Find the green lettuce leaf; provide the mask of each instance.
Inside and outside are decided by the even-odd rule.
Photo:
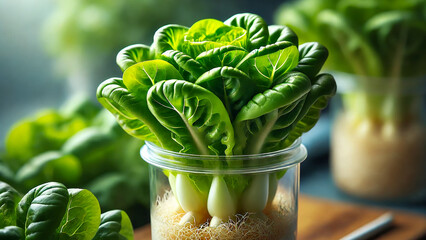
[[[148,108],[146,100],[146,95],[150,87],[157,82],[168,79],[178,79],[182,77],[177,70],[170,64],[162,60],[153,60],[136,64],[128,68],[124,73],[123,80],[117,79],[112,79],[105,81],[98,87],[97,96],[100,103],[111,112],[114,114],[118,121],[125,131],[139,138],[153,142],[169,149],[177,150],[178,146],[171,138],[170,134],[158,121],[151,113]]]
[[[213,19],[203,19],[193,24],[186,34],[185,37],[185,48],[184,52],[195,58],[201,53],[209,50],[223,46],[230,45],[236,46],[240,47],[245,48],[247,43],[247,36],[246,32],[243,28],[232,26],[225,25],[223,22]]]
[[[133,44],[135,45],[131,45],[124,48],[117,54],[116,61],[117,64],[123,72],[128,68],[133,65],[140,62],[153,59],[154,57],[149,46],[142,44]]]
[[[288,133],[288,127],[295,121],[303,106],[306,96],[311,88],[310,80],[303,73],[288,73],[283,79],[283,83],[278,84],[262,93],[255,95],[241,110],[234,121],[234,125],[236,137],[235,154],[248,154],[266,152],[265,148],[269,149],[271,144],[274,145],[284,140]]]
[[[155,32],[154,36],[154,40],[151,48],[158,57],[164,52],[168,50],[175,50],[182,51],[184,38],[188,28],[184,26],[173,24],[169,24],[171,25],[166,25],[160,28]]]
[[[90,240],[94,237],[98,229],[100,222],[101,210],[98,202],[96,198],[90,191],[83,189],[68,189],[69,195],[69,199],[66,212],[63,217],[57,232],[58,234],[58,239],[65,240],[69,239]]]
[[[161,130],[161,125],[147,113],[143,116],[139,110],[146,108],[146,106],[141,98],[132,94],[126,87],[121,79],[116,78],[112,78],[105,81],[98,87],[97,94],[98,101],[115,116],[119,124],[126,132],[132,136],[159,144],[157,137],[150,129],[153,128]],[[146,119],[153,120],[149,124],[145,124]]]
[[[21,198],[20,194],[13,188],[9,185],[5,183],[0,181],[0,220],[1,218],[0,224],[0,228],[6,227],[7,226],[11,226],[16,224],[16,207]]]
[[[304,133],[312,129],[316,123],[319,119],[321,110],[323,110],[327,105],[330,98],[334,96],[337,88],[336,83],[332,75],[328,74],[321,74],[316,77],[312,86],[312,89],[307,96],[303,107],[289,135],[285,141],[281,143],[279,147],[283,148],[289,146],[298,138]]]
[[[286,41],[291,42],[294,46],[298,46],[298,38],[294,31],[289,28],[290,27],[279,25],[270,25],[269,27],[268,25],[269,35],[268,44],[272,44],[274,43]]]
[[[226,66],[231,67],[236,67],[237,65],[244,57],[248,52],[244,48],[236,46],[231,45],[227,45],[221,47],[208,50],[199,54],[196,59],[199,62],[204,66],[204,68],[208,70],[217,67],[222,67]]]
[[[228,155],[232,153],[233,142],[233,128],[226,110],[219,98],[209,91],[199,86],[186,81],[178,80],[170,80],[157,83],[149,90],[147,99],[149,108],[155,117],[168,129],[173,133],[174,140],[182,146],[180,152],[204,154],[212,154],[217,155],[224,154]]]
[[[298,63],[299,54],[296,46],[289,42],[280,42],[271,44],[252,51],[238,64],[236,68],[244,70],[247,69],[251,78],[256,80],[257,89],[263,91],[269,88],[286,73],[293,69]]]
[[[52,182],[40,185],[32,189],[22,198],[17,207],[17,226],[25,230],[25,240],[35,240],[44,239],[48,240],[56,238],[56,230],[59,226],[66,211],[69,197],[67,188],[59,183]]]
[[[19,227],[13,226],[6,226],[8,227],[0,228],[0,239],[11,240],[24,240],[25,238],[25,234],[23,229]]]
[[[203,66],[196,60],[195,60],[190,56],[183,53],[179,51],[172,50],[168,50],[164,52],[163,52],[161,56],[162,59],[172,64],[175,68],[179,70],[179,73],[185,77],[176,78],[179,79],[185,79],[192,82],[205,72],[205,70]]]
[[[124,211],[116,210],[112,210],[107,212],[106,212],[101,215],[101,223],[99,229],[96,234],[96,235],[93,240],[134,240],[133,233],[133,229],[132,225],[128,216]]]
[[[294,69],[294,71],[298,71],[303,73],[309,77],[312,81],[320,71],[328,56],[328,52],[327,48],[316,42],[308,42],[310,43],[305,43],[299,46],[299,61],[298,65]]]
[[[268,41],[268,27],[266,23],[260,16],[254,14],[247,13],[239,14],[234,15],[223,23],[232,26],[240,27],[246,30],[248,37],[247,37],[249,41],[246,49],[249,51],[259,48],[266,45]]]
[[[227,110],[231,121],[240,110],[251,98],[255,94],[253,86],[255,83],[250,77],[243,72],[235,68],[229,67],[218,67],[206,72],[196,80],[195,84],[199,85],[214,93],[218,97],[220,98]]]

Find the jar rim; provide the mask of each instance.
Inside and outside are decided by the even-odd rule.
[[[201,155],[176,152],[164,149],[150,142],[145,142],[145,144],[141,149],[140,153],[143,159],[150,164],[167,170],[195,173],[220,174],[239,174],[269,172],[277,171],[288,168],[300,163],[306,159],[307,155],[307,151],[299,137],[293,144],[286,148],[271,152],[245,155]],[[185,164],[181,163],[185,160]]]

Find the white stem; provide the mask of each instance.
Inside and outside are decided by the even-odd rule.
[[[176,174],[176,188],[175,190],[177,199],[179,203],[182,208],[187,214],[181,219],[180,224],[184,224],[188,222],[194,223],[196,224],[200,223],[204,220],[203,216],[205,216],[207,212],[206,209],[207,201],[206,196],[199,192],[194,184],[189,177],[185,174]]]
[[[269,189],[269,174],[256,174],[252,179],[250,184],[243,193],[241,200],[241,206],[243,211],[254,213],[261,213],[265,208],[268,201],[269,193],[268,195]]]
[[[168,179],[169,181],[169,182],[173,195],[178,203],[180,204],[178,198],[177,199],[176,184],[176,176],[172,173],[170,171]]]
[[[278,186],[278,181],[276,173],[271,173],[269,179],[269,183],[268,196],[267,205],[273,204],[272,203],[272,202],[276,194]]]
[[[210,227],[215,227],[221,224],[223,221],[233,217],[236,213],[236,202],[232,196],[229,190],[225,181],[222,176],[214,176],[211,187],[209,193],[207,204],[209,214],[213,217],[210,223]]]

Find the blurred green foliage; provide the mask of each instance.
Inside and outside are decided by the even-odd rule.
[[[292,28],[297,34],[301,42],[318,41],[325,45],[331,52],[326,66],[330,69],[366,76],[381,77],[401,77],[421,75],[426,73],[426,52],[424,48],[426,44],[426,1],[422,0],[300,0],[285,4],[276,12],[275,21],[279,24],[284,24]]]
[[[30,118],[23,119],[15,124],[10,130],[5,142],[7,150],[0,156],[0,181],[5,181],[17,189],[24,192],[42,183],[52,181],[62,182],[68,187],[88,188],[98,198],[101,206],[104,211],[118,208],[125,209],[139,205],[149,209],[149,189],[147,164],[139,157],[139,151],[144,142],[126,134],[119,126],[111,114],[86,98],[77,97],[72,99],[59,110],[53,109],[42,111]]]
[[[94,0],[90,1],[80,0],[72,1],[57,1],[53,11],[46,21],[46,38],[49,50],[58,55],[73,54],[82,54],[90,57],[89,53],[105,51],[116,53],[127,44],[137,41],[152,41],[152,34],[158,27],[171,21],[186,22],[192,22],[194,17],[199,16],[207,11],[207,2],[188,0],[177,1],[173,0],[127,0],[123,1],[107,0]],[[95,60],[99,56],[90,56]]]
[[[50,15],[46,17],[43,36],[47,51],[54,57],[59,73],[67,77],[72,92],[84,91],[88,94],[94,92],[96,86],[105,78],[119,72],[119,68],[113,67],[115,54],[124,47],[131,44],[142,42],[151,42],[153,34],[160,26],[172,23],[184,24],[192,23],[195,19],[205,17],[209,14],[214,3],[209,1],[187,0],[125,0],[121,1],[111,0],[74,0],[72,1],[55,1]]]

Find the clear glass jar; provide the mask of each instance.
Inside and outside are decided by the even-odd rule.
[[[331,165],[333,178],[338,187],[345,192],[362,198],[385,201],[418,201],[426,198],[426,132],[425,109],[426,77],[401,79],[364,77],[345,73],[334,73],[338,88],[338,93],[331,103],[334,119],[331,141]]]
[[[274,152],[250,155],[220,156],[204,155],[195,155],[173,152],[166,150],[147,142],[141,150],[141,157],[150,164],[151,218],[152,239],[260,239],[296,239],[299,180],[299,165],[307,156],[306,149],[299,138],[295,143],[286,149]]]

